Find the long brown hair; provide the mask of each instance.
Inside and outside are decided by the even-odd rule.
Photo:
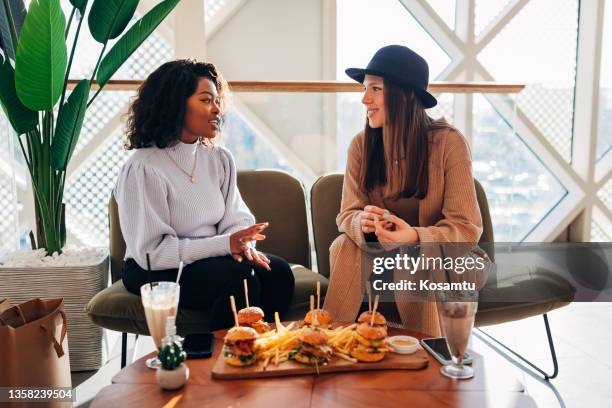
[[[386,198],[396,199],[402,197],[414,197],[422,200],[427,194],[428,188],[428,166],[429,146],[427,134],[432,130],[450,127],[442,120],[434,120],[428,116],[422,104],[413,91],[401,88],[384,79],[384,96],[386,115],[385,125],[381,128],[371,128],[366,118],[363,156],[364,164],[361,168],[360,177],[361,190],[368,193],[378,186],[383,187],[383,193]]]

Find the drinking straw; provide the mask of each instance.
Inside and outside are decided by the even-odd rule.
[[[234,317],[235,322],[235,326],[237,327],[239,326],[237,313],[236,309],[235,300],[233,296],[230,296],[230,301],[231,307]]]
[[[246,305],[247,309],[249,307],[248,290],[247,279],[245,279],[243,280],[244,288],[245,297],[246,303]]]
[[[368,311],[370,312],[372,311],[371,294],[371,282],[369,281],[367,281],[366,289],[368,296]]]
[[[152,289],[153,291],[152,285],[151,268],[150,261],[150,257],[149,253],[146,253],[147,269],[147,276],[151,291]]]
[[[443,261],[442,264],[444,265],[446,256],[445,258],[444,244],[440,244],[440,249],[442,260]],[[447,268],[443,266],[447,283],[451,283],[451,278],[449,272]]]
[[[373,308],[370,322],[370,326],[372,326],[374,322],[374,319],[378,305],[379,301],[379,295],[376,295]]]
[[[183,261],[180,261],[176,282],[178,285],[180,280],[180,279],[182,272],[184,264]]]
[[[321,282],[317,281],[316,289],[317,295],[317,309],[320,309],[320,283]]]

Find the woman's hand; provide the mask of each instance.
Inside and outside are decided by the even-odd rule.
[[[360,220],[362,232],[365,234],[375,232],[375,223],[377,219],[382,217],[387,210],[381,208],[373,205],[367,205],[364,209]]]
[[[267,222],[254,225],[238,231],[230,235],[230,246],[232,257],[238,262],[242,262],[246,257],[248,263],[261,266],[270,271],[270,261],[263,253],[258,251],[250,245],[252,241],[265,240],[265,236],[260,233],[270,225]]]
[[[249,246],[247,250],[244,253],[244,257],[246,257],[248,263],[253,265],[260,266],[269,271],[271,270],[270,265],[269,267],[270,261],[263,252],[261,252]],[[243,261],[242,257],[239,262]]]
[[[394,215],[390,214],[385,219],[381,217],[378,218],[375,223],[375,233],[378,238],[379,242],[410,243],[419,242],[418,234],[414,228],[402,219]],[[389,224],[393,224],[393,229],[389,228]]]
[[[250,248],[249,244],[251,241],[264,240],[265,236],[260,233],[270,225],[266,222],[257,224],[238,231],[230,235],[230,248],[232,256],[236,259],[235,255],[240,256],[244,254]]]

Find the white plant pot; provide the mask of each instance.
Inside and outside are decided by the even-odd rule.
[[[187,381],[189,377],[189,367],[182,362],[180,366],[173,370],[166,370],[162,368],[157,369],[156,377],[158,385],[162,388],[168,390],[174,390],[183,387]]]
[[[108,286],[109,256],[105,254],[94,264],[85,266],[11,267],[0,265],[0,298],[9,297],[13,306],[35,298],[64,298],[64,308],[68,321],[68,340],[71,371],[94,370],[100,368],[103,363],[102,336],[103,332],[102,328],[91,321],[85,310],[86,305],[94,295]]]

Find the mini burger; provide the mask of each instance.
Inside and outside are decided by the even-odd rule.
[[[377,311],[374,314],[374,320],[373,325],[376,326],[381,326],[386,327],[387,323],[385,318],[382,314]],[[365,311],[360,315],[358,319],[358,323],[365,323],[369,324],[371,322],[372,312],[368,311]]]
[[[229,330],[228,331],[224,341],[224,356],[227,363],[233,366],[237,366],[241,367],[250,365],[255,363],[256,359],[254,349],[254,342],[257,337],[257,333],[253,328],[240,326],[238,327],[234,327]]]
[[[328,340],[326,335],[322,330],[311,328],[304,328],[298,338],[299,341],[297,347],[289,354],[289,358],[303,364],[312,365],[319,365],[328,362],[332,354],[332,350],[328,345]]]
[[[377,362],[382,360],[385,356],[385,352],[389,350],[386,343],[387,331],[385,327],[381,326],[371,326],[366,323],[362,323],[357,327],[350,354],[353,357],[362,362]]]
[[[238,322],[240,326],[250,327],[254,329],[259,333],[264,333],[270,331],[270,327],[268,323],[263,320],[264,314],[263,310],[258,307],[246,307],[248,308],[241,309],[238,313]]]
[[[309,326],[314,327],[329,328],[333,322],[332,316],[329,312],[323,309],[314,309],[309,311],[306,315],[304,319],[305,324]]]

